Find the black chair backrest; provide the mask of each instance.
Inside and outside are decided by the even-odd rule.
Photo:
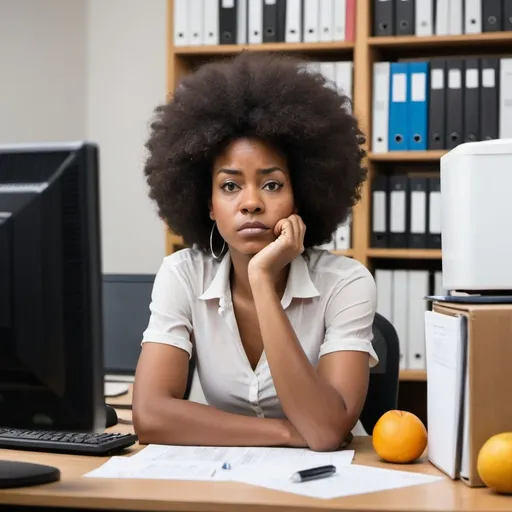
[[[362,424],[367,433],[371,435],[374,427],[379,418],[386,412],[397,408],[398,400],[399,370],[399,342],[396,330],[389,320],[376,312],[373,325],[373,346],[379,358],[379,363],[371,369],[369,387],[365,403],[360,418]]]
[[[398,396],[399,368],[399,343],[396,331],[392,324],[380,314],[376,313],[373,325],[373,346],[379,358],[379,363],[371,369],[369,386],[367,395],[360,420],[367,433],[371,435],[375,424],[383,413],[397,408]],[[184,398],[188,400],[195,368],[195,356],[190,357],[187,385]]]

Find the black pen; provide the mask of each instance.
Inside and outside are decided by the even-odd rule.
[[[322,466],[299,471],[295,473],[291,477],[293,481],[298,483],[327,477],[331,476],[336,473],[336,467],[333,465],[325,465],[327,466]]]

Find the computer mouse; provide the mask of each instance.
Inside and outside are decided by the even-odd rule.
[[[118,421],[118,416],[116,410],[112,407],[106,404],[105,406],[106,414],[106,428],[108,428],[117,425]]]

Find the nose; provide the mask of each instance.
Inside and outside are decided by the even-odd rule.
[[[256,187],[248,187],[241,196],[240,209],[241,212],[246,214],[249,213],[260,213],[264,211],[264,205],[258,190]]]

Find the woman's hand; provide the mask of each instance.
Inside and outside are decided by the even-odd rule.
[[[306,227],[300,216],[293,214],[287,218],[279,220],[274,229],[274,233],[277,238],[253,257],[250,262],[248,268],[248,272],[249,278],[261,275],[275,278],[281,269],[283,268],[304,251],[304,238]]]

